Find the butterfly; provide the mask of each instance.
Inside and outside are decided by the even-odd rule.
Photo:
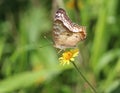
[[[59,8],[55,14],[53,28],[53,35],[54,47],[60,49],[64,49],[69,48],[76,47],[76,46],[80,41],[85,39],[86,37],[86,30],[85,26],[80,26],[77,24],[72,22],[68,16],[67,15],[64,9],[60,8]]]

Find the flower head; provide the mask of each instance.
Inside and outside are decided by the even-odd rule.
[[[59,58],[60,63],[63,64],[63,65],[68,64],[73,61],[74,61],[76,56],[78,56],[79,52],[79,49],[72,49],[74,50],[67,51],[62,54],[62,57]]]

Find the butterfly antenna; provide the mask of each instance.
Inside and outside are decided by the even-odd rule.
[[[42,46],[40,46],[37,48],[42,48],[53,44],[46,44]]]
[[[41,48],[51,45],[53,45],[53,41],[52,43],[45,35],[40,35],[45,39],[46,39],[49,44],[46,44],[42,46],[37,47],[39,48]]]
[[[48,39],[46,36],[43,36],[47,41],[48,42],[52,44],[54,43],[49,40]]]

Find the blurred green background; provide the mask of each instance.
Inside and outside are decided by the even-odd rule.
[[[0,93],[93,93],[89,87],[83,79],[81,79],[79,75],[72,65],[66,66],[60,66],[58,60],[59,56],[56,49],[52,46],[52,33],[53,19],[55,11],[60,7],[65,9],[67,13],[72,20],[80,25],[86,26],[87,30],[87,39],[79,44],[80,54],[78,64],[79,68],[88,80],[96,89],[100,93],[120,93],[120,9],[120,0],[0,0]]]

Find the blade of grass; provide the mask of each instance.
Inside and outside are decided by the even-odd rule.
[[[91,56],[90,63],[93,69],[94,69],[94,68],[98,61],[100,57],[104,52],[106,48],[107,41],[106,40],[106,32],[105,34],[106,30],[105,32],[106,21],[107,15],[107,11],[106,7],[103,6],[100,11],[98,18],[98,20],[95,31],[95,35],[93,43],[92,51],[91,55],[92,54]]]

